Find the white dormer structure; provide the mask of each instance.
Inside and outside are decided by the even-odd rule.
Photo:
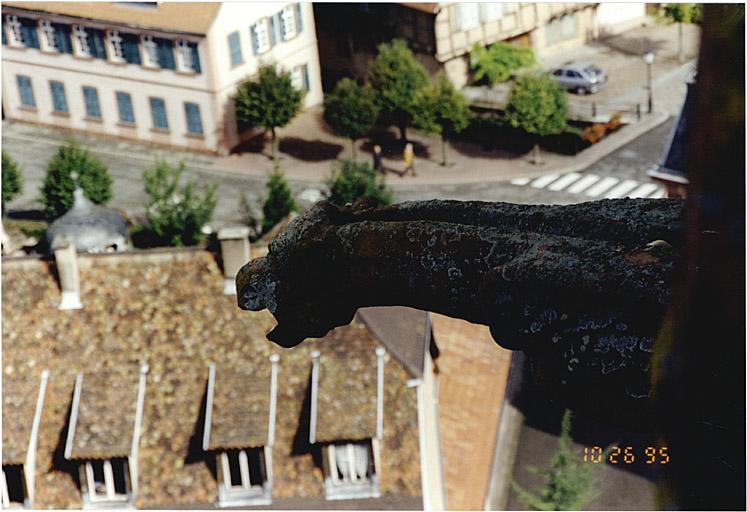
[[[237,123],[232,98],[240,82],[255,75],[260,65],[273,63],[293,74],[295,85],[305,90],[304,107],[320,104],[323,99],[312,3],[253,2],[197,3],[163,2],[4,2],[2,6],[2,57],[3,109],[6,117],[17,120],[162,145],[225,154],[253,133]]]

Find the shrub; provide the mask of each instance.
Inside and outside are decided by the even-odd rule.
[[[390,204],[392,200],[391,192],[387,188],[382,177],[378,176],[368,163],[358,163],[351,160],[344,160],[326,182],[329,189],[328,200],[339,206],[343,206],[348,203],[354,203],[359,199],[370,199],[378,206]]]
[[[73,193],[77,185],[81,187],[86,197],[96,204],[105,204],[112,198],[112,180],[105,165],[97,158],[92,155],[75,140],[69,140],[63,144],[48,163],[45,180],[41,189],[41,201],[45,208],[45,213],[49,221],[58,218],[70,209],[73,204]]]
[[[498,42],[486,47],[482,46],[476,43],[472,48],[470,55],[470,62],[475,80],[486,79],[490,85],[508,80],[512,72],[520,68],[533,65],[535,61],[533,50],[529,48],[521,48],[505,42]]]
[[[22,192],[23,184],[22,176],[17,162],[4,150],[2,150],[2,167],[0,171],[2,174],[2,213],[5,213],[6,204]]]
[[[211,220],[216,203],[215,193],[217,186],[213,184],[208,185],[202,194],[197,191],[195,182],[190,181],[180,188],[179,184],[184,168],[184,163],[174,166],[159,158],[152,167],[144,170],[143,175],[145,190],[149,197],[146,213],[149,233],[155,242],[162,245],[183,246],[195,245],[204,239],[203,227]]]
[[[266,233],[269,231],[292,211],[297,211],[298,209],[289,186],[276,162],[273,169],[266,186],[268,195],[263,206],[262,232]]]

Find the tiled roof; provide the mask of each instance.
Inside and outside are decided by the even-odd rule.
[[[426,312],[407,307],[398,306],[365,307],[359,310],[359,316],[393,356],[403,364],[414,378],[422,378],[425,356],[430,338],[430,333],[428,329],[428,320]]]
[[[67,459],[98,459],[129,456],[131,452],[137,402],[139,378],[138,365],[128,365],[131,367],[118,372],[106,371],[85,373],[81,375],[78,407],[73,406],[69,428],[75,427],[68,447],[66,445]]]
[[[504,349],[495,343],[487,327],[433,313],[433,335],[441,352],[438,361],[440,371],[439,394],[439,412],[442,454],[448,509],[453,510],[483,510],[490,477],[500,414],[510,365],[511,351]]]
[[[215,378],[210,419],[210,433],[208,450],[266,446],[268,438],[270,393],[270,379],[271,363],[267,361],[263,364],[250,366],[245,364],[239,367],[231,367],[227,365],[215,369]]]
[[[23,375],[4,376],[2,383],[2,464],[24,464],[35,411],[39,382],[38,373],[33,371]]]
[[[108,22],[126,25],[138,28],[145,28],[201,34],[206,34],[212,22],[221,6],[221,2],[161,2],[139,6],[123,2],[3,2],[3,6],[14,7],[41,12],[58,14],[104,22]]]
[[[149,363],[138,458],[139,486],[137,505],[142,508],[215,503],[218,493],[212,459],[202,449],[203,412],[208,365],[215,362],[219,381],[222,367],[264,368],[271,353],[279,353],[277,411],[273,452],[273,499],[296,497],[324,497],[323,477],[308,445],[308,396],[311,364],[310,350],[321,350],[322,358],[348,366],[362,356],[373,362],[376,341],[358,319],[321,340],[308,340],[293,349],[283,350],[265,339],[265,335],[276,323],[269,312],[244,312],[236,306],[236,297],[223,295],[223,275],[212,252],[184,249],[79,256],[82,310],[58,311],[60,292],[53,270],[53,261],[30,258],[2,259],[2,334],[3,378],[9,380],[43,367],[51,370],[39,435],[35,506],[41,508],[80,508],[80,492],[67,467],[58,466],[77,373],[84,372],[84,386],[90,372],[106,371],[125,377],[142,362]],[[381,495],[412,497],[421,496],[418,448],[417,404],[415,390],[407,387],[408,373],[395,359],[388,359],[384,372],[384,433],[381,445]],[[245,392],[265,395],[267,390],[245,386]],[[364,342],[366,347],[361,356],[355,348]],[[261,254],[261,247],[253,246],[253,254]]]
[[[317,397],[316,440],[320,442],[328,442],[338,440],[359,440],[376,437],[377,363],[375,350],[378,345],[377,341],[363,323],[357,322],[344,328],[335,329],[324,339],[330,339],[319,359],[318,393]],[[343,342],[342,337],[348,338]]]

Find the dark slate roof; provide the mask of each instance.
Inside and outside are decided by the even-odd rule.
[[[80,491],[70,473],[56,466],[59,443],[63,443],[77,374],[84,371],[84,385],[91,372],[108,371],[129,379],[143,362],[149,363],[138,457],[139,488],[136,506],[143,508],[213,504],[217,498],[217,483],[202,447],[207,367],[215,362],[220,380],[222,367],[264,367],[272,353],[279,353],[277,409],[273,455],[273,499],[324,497],[324,480],[308,445],[310,352],[317,349],[327,361],[346,367],[359,357],[358,350],[347,351],[365,342],[365,361],[373,361],[376,339],[358,319],[319,340],[308,340],[293,349],[282,350],[264,337],[276,324],[269,311],[245,312],[236,306],[236,297],[223,295],[223,275],[214,254],[204,250],[187,249],[98,254],[82,254],[78,257],[83,310],[59,311],[60,290],[49,261],[35,258],[2,258],[2,352],[3,376],[18,375],[43,367],[50,370],[36,460],[45,477],[36,480],[35,506],[39,508],[80,508]],[[409,374],[393,357],[386,362],[384,372],[384,430],[381,445],[381,495],[401,497],[421,496],[416,391],[406,386]],[[255,244],[253,254],[259,257],[267,249]],[[252,395],[260,388],[246,387],[245,392]]]
[[[11,375],[5,375],[2,380],[2,464],[21,464],[25,463],[32,424],[34,416],[39,387],[39,379],[35,372],[21,374],[15,373]]]
[[[345,343],[332,341],[325,346],[319,358],[318,391],[317,397],[316,440],[320,442],[328,442],[338,440],[358,440],[376,437],[377,363],[377,358],[375,353],[378,343],[363,323],[357,322],[345,328],[334,329],[327,337],[333,340],[347,337]],[[352,331],[352,336],[345,336],[346,331]]]
[[[655,169],[648,173],[650,177],[686,184],[689,182],[686,167],[688,143],[688,135],[694,108],[694,83],[687,83],[687,92],[683,106],[669,136],[662,163]]]
[[[116,243],[120,251],[128,236],[127,222],[123,214],[116,210],[96,205],[87,198],[79,187],[74,193],[74,204],[71,209],[52,223],[49,227],[46,234],[48,245],[51,251],[68,243],[73,243],[78,251],[89,252],[99,252]]]
[[[131,365],[130,371],[118,372],[105,371],[84,373],[82,377],[78,407],[73,406],[69,425],[74,425],[74,430],[70,445],[65,447],[70,459],[97,459],[129,456],[131,452],[137,402],[139,378],[138,365]]]
[[[405,366],[412,377],[417,378],[422,378],[425,358],[425,352],[428,348],[430,340],[430,331],[426,312],[407,307],[396,306],[375,307],[361,308],[358,312],[360,317],[374,334],[392,355]]]
[[[234,448],[259,447],[267,445],[269,423],[270,383],[271,363],[267,360],[266,363],[252,366],[245,364],[239,367],[220,366],[215,368],[215,379],[211,406],[210,425],[209,450]]]

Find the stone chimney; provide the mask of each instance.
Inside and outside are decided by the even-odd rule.
[[[250,252],[250,244],[248,239],[249,233],[249,228],[245,226],[232,227],[222,228],[218,233],[218,238],[220,242],[224,272],[224,294],[229,295],[234,295],[237,293],[235,279],[237,274],[241,267],[251,259]]]
[[[81,309],[80,293],[79,272],[76,248],[71,242],[57,249],[54,252],[59,279],[62,292],[59,307],[60,310]]]

